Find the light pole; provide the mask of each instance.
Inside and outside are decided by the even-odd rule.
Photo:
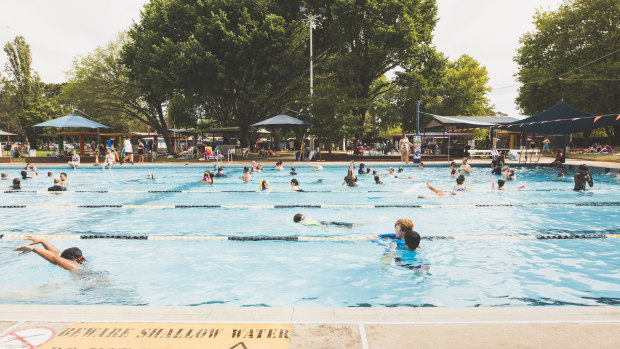
[[[310,96],[313,97],[313,29],[319,20],[321,15],[306,14],[306,8],[301,5],[300,10],[304,15],[306,19],[302,19],[303,22],[307,22],[309,26],[309,36],[310,44],[309,48],[310,62]]]

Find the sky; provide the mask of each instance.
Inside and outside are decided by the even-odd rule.
[[[118,33],[125,30],[135,21],[139,21],[140,11],[147,0],[0,0],[0,46],[11,40],[18,35],[24,36],[31,47],[34,67],[44,82],[53,83],[64,82],[76,56],[86,55],[98,46],[103,46],[115,38]],[[563,0],[437,0],[439,17],[434,36],[434,44],[453,61],[463,54],[470,55],[487,68],[490,79],[489,86],[494,89],[488,96],[496,111],[519,117],[519,111],[514,102],[518,92],[518,86],[507,88],[502,87],[517,85],[514,76],[518,67],[513,61],[518,45],[519,38],[525,33],[533,30],[532,18],[537,8],[555,11]],[[0,68],[4,70],[6,57],[3,50],[0,54]]]

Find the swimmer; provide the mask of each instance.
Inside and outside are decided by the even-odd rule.
[[[77,151],[73,151],[72,154],[71,161],[68,162],[68,165],[75,170],[77,169],[77,168],[80,164],[80,156],[75,152]]]
[[[313,167],[315,171],[319,171],[323,169],[323,166],[320,165],[315,163],[310,163],[310,166]]]
[[[380,176],[378,175],[374,175],[375,184],[382,184],[384,183],[380,180]]]
[[[259,186],[259,190],[262,191],[271,190],[269,182],[265,179],[264,179],[260,181]]]
[[[208,171],[204,171],[203,178],[202,177],[201,181],[208,184],[212,184],[216,182],[215,181],[213,178],[213,177],[212,173]]]
[[[457,184],[458,185],[455,185],[450,193],[450,195],[457,195],[458,190],[459,191],[464,191],[467,189],[465,185],[465,179],[464,175],[459,175],[456,180]],[[436,195],[441,197],[446,196],[446,192],[433,186],[429,183],[425,182],[428,188],[436,194]]]
[[[511,168],[508,173],[508,175],[506,179],[509,180],[516,180],[516,174],[515,176],[516,169],[512,168]]]
[[[402,173],[404,169],[402,168],[404,167],[400,167],[399,166],[398,173]]]
[[[504,179],[508,179],[508,178],[510,175],[510,167],[507,165],[506,165],[502,167],[502,175]]]
[[[26,180],[25,179],[33,178],[34,177],[28,176],[28,175],[27,171],[23,170],[22,170],[20,174],[21,174],[22,178],[22,179]]]
[[[276,161],[275,170],[276,170],[280,171],[284,169],[283,164],[283,162],[282,161],[278,161],[277,163]]]
[[[391,167],[389,167],[388,171],[388,175],[394,177],[394,178],[398,178],[398,176],[396,176],[393,168]]]
[[[566,173],[566,170],[562,167],[558,173],[556,177],[557,178],[564,178]]]
[[[12,186],[9,186],[9,189],[14,190],[21,190],[21,180],[18,178],[14,178],[12,184]]]
[[[365,169],[365,165],[364,163],[360,163],[359,167],[358,174],[364,174],[365,172],[364,167]]]
[[[48,188],[48,191],[51,192],[57,192],[64,191],[68,190],[63,185],[62,187],[60,178],[54,178],[54,184],[53,186]]]
[[[353,170],[354,169],[349,168],[348,171],[347,175],[342,182],[342,185],[346,184],[351,187],[357,186],[357,182],[358,180],[356,176],[354,175]]]
[[[399,219],[395,224],[395,234],[389,234],[373,235],[366,238],[370,240],[381,239],[393,240],[390,244],[390,249],[395,250],[402,250],[415,251],[419,247],[420,237],[418,233],[413,230],[413,222],[408,219]]]
[[[61,253],[57,248],[45,240],[32,236],[27,235],[26,239],[31,240],[32,243],[15,248],[13,251],[17,251],[22,252],[17,255],[22,255],[33,251],[51,263],[59,266],[67,270],[73,270],[83,265],[85,260],[80,249],[76,247],[72,247],[65,250]],[[44,248],[33,246],[39,243],[42,244]]]
[[[298,192],[303,192],[303,191],[299,186],[298,180],[295,178],[294,178],[290,180],[291,189],[289,190],[293,191]]]
[[[424,165],[421,161],[418,167],[419,169],[423,169],[424,167]]]
[[[502,179],[498,179],[497,184],[498,182],[498,186],[497,190],[506,190],[505,183],[506,182]]]
[[[53,172],[52,171],[48,171],[47,174],[48,177],[52,177],[53,176]]]
[[[579,171],[575,173],[574,177],[574,181],[575,185],[573,191],[586,191],[586,182],[591,187],[593,187],[593,182],[592,173],[585,164],[579,165]]]
[[[246,165],[243,169],[244,174],[243,175],[242,177],[239,177],[239,179],[245,182],[247,182],[251,181],[251,176],[249,168]]]
[[[471,172],[471,167],[468,163],[468,159],[466,158],[465,157],[462,161],[462,165],[459,168],[459,172],[462,174],[470,174]]]
[[[214,177],[223,177],[227,176],[223,173],[223,168],[219,167],[217,169],[216,175],[215,173]]]
[[[1,180],[8,180],[9,176],[7,172],[2,172],[0,175]]]
[[[154,180],[155,179],[153,173],[154,172],[150,172],[148,173],[146,178],[152,180]]]
[[[60,174],[61,184],[61,185],[65,186],[68,185],[67,174],[63,172],[63,173]]]
[[[262,172],[263,168],[263,167],[261,163],[257,163],[255,170],[255,172]]]
[[[288,174],[293,175],[297,175],[295,167],[291,167],[290,169],[290,173]]]
[[[331,226],[351,228],[361,225],[360,224],[348,223],[344,222],[328,221],[319,221],[306,217],[302,214],[299,213],[294,216],[293,220],[295,223],[299,223],[303,225],[310,226],[320,226],[324,227]]]

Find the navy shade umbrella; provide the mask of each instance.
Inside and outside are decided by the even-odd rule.
[[[309,126],[309,124],[299,119],[290,116],[285,114],[280,114],[270,118],[257,123],[250,125],[253,127],[258,127],[279,128],[296,127]]]

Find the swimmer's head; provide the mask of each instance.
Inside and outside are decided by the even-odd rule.
[[[218,173],[223,173],[223,168],[219,167],[217,170]]]
[[[513,175],[514,175],[516,171],[517,170],[513,168],[511,169],[510,170],[510,174]]]
[[[375,170],[373,170],[372,174],[375,175],[377,175],[377,171]]]
[[[24,170],[22,170],[21,173],[22,178],[26,179],[27,177],[27,172]]]
[[[579,167],[579,171],[582,171],[587,172],[589,169],[587,165],[585,164],[581,164]]]
[[[301,214],[296,214],[293,219],[295,223],[299,223],[302,220],[306,218]]]
[[[364,163],[360,163],[359,168],[360,166],[360,169],[365,167],[365,164]]]
[[[406,231],[404,234],[403,238],[406,246],[409,251],[415,251],[418,247],[420,243],[420,236],[417,232],[413,231]]]
[[[374,178],[375,182],[378,183],[380,182],[380,177],[377,175],[375,175]]]
[[[62,252],[61,257],[70,260],[75,261],[81,264],[83,264],[85,259],[84,258],[80,249],[76,247],[72,247],[67,249]]]
[[[22,181],[18,178],[14,178],[13,181],[13,186],[20,186],[21,182]]]
[[[396,221],[395,226],[396,227],[400,227],[401,231],[405,232],[405,233],[409,231],[409,232],[413,231],[413,226],[414,226],[413,222],[409,219],[400,219]]]
[[[506,165],[502,167],[502,171],[504,171],[509,170],[509,166]]]
[[[455,167],[456,165],[457,164],[453,161],[452,163],[451,161],[450,167]]]
[[[47,174],[48,177],[52,177],[53,176],[53,172],[49,171]]]
[[[403,171],[403,167],[399,167],[398,170],[399,173]]]
[[[498,179],[498,188],[503,188],[505,184],[505,180],[501,179]]]
[[[420,168],[424,168],[424,165],[421,161],[418,167]]]
[[[456,180],[457,184],[460,185],[464,183],[465,181],[465,176],[461,174],[461,175],[458,176]]]
[[[249,172],[249,168],[246,166],[244,166],[243,171],[245,173]]]
[[[0,177],[4,180],[8,179],[8,173],[6,172],[2,172],[0,175]]]
[[[154,179],[154,177],[153,172],[149,172],[147,175],[147,179]]]
[[[60,178],[54,178],[54,185],[57,186],[61,184],[61,182]]]
[[[296,186],[300,185],[299,184],[297,179],[296,178],[292,178],[294,179],[291,179],[290,184]]]
[[[67,174],[63,172],[63,173],[60,174],[60,178],[63,180],[66,180],[67,178]]]

